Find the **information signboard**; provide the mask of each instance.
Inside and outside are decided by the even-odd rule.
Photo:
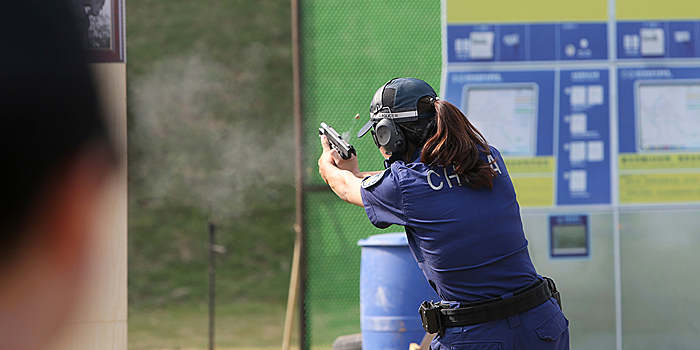
[[[470,121],[482,134],[487,135],[490,143],[499,146],[500,154],[516,156],[535,156],[537,132],[537,85],[532,83],[511,85],[507,84],[489,85],[482,86],[476,85],[465,85],[461,109],[468,115]],[[504,125],[508,125],[507,129]]]
[[[654,68],[626,68],[618,70],[619,126],[619,200],[622,205],[637,204],[661,204],[698,202],[700,198],[700,119],[700,68],[689,68],[656,67]]]
[[[600,70],[564,70],[560,71],[559,119],[557,137],[558,150],[557,155],[557,205],[571,204],[611,204],[610,170],[611,171],[609,120],[609,76],[607,68]]]
[[[503,155],[514,183],[521,207],[554,207],[564,205],[611,205],[611,169],[609,121],[609,74],[607,69],[564,69],[559,66],[566,62],[578,62],[606,67],[609,58],[608,45],[607,1],[596,0],[585,4],[536,2],[524,7],[519,3],[509,1],[493,6],[449,0],[446,5],[444,76],[442,94],[445,99],[460,107],[470,120]],[[535,68],[525,70],[513,62],[530,62]],[[511,13],[505,8],[518,8],[519,13]]]

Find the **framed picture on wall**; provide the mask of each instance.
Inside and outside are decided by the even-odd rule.
[[[88,56],[92,62],[124,62],[124,37],[123,14],[123,0],[71,0],[78,19],[80,28],[82,32],[84,45],[88,50]]]
[[[588,223],[588,215],[554,215],[550,216],[550,257],[588,257],[590,254],[590,243]]]

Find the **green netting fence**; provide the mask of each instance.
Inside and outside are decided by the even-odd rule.
[[[339,336],[360,332],[359,299],[360,248],[357,244],[358,240],[379,233],[403,231],[399,226],[380,231],[370,224],[363,209],[343,202],[330,191],[318,175],[317,161],[321,151],[317,130],[320,122],[326,122],[347,138],[357,150],[361,170],[383,170],[382,159],[369,135],[361,140],[356,138],[357,131],[369,119],[369,103],[374,91],[391,78],[410,76],[425,80],[437,90],[440,86],[441,64],[441,4],[439,0],[370,1],[339,0],[307,1],[299,0],[299,33],[301,81],[301,115],[303,128],[304,182],[303,186],[305,251],[304,256],[305,276],[303,302],[302,348],[322,349],[331,347],[333,340]],[[360,120],[353,118],[359,112]]]

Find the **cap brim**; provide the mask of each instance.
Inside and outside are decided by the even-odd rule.
[[[357,135],[358,138],[360,138],[366,134],[372,127],[373,126],[373,122],[374,121],[370,120],[360,129]]]

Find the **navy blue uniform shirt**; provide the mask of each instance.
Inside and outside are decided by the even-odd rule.
[[[471,187],[453,173],[453,167],[429,166],[420,162],[420,150],[416,152],[411,163],[396,161],[382,173],[363,180],[361,192],[363,202],[370,221],[379,228],[385,228],[393,224],[405,227],[410,248],[429,282],[443,300],[469,302],[502,296],[526,286],[538,277],[529,255],[515,192],[503,160],[497,148],[490,147],[491,155],[481,153],[480,158],[487,163],[496,160],[492,167],[498,176],[493,180],[493,189]]]

